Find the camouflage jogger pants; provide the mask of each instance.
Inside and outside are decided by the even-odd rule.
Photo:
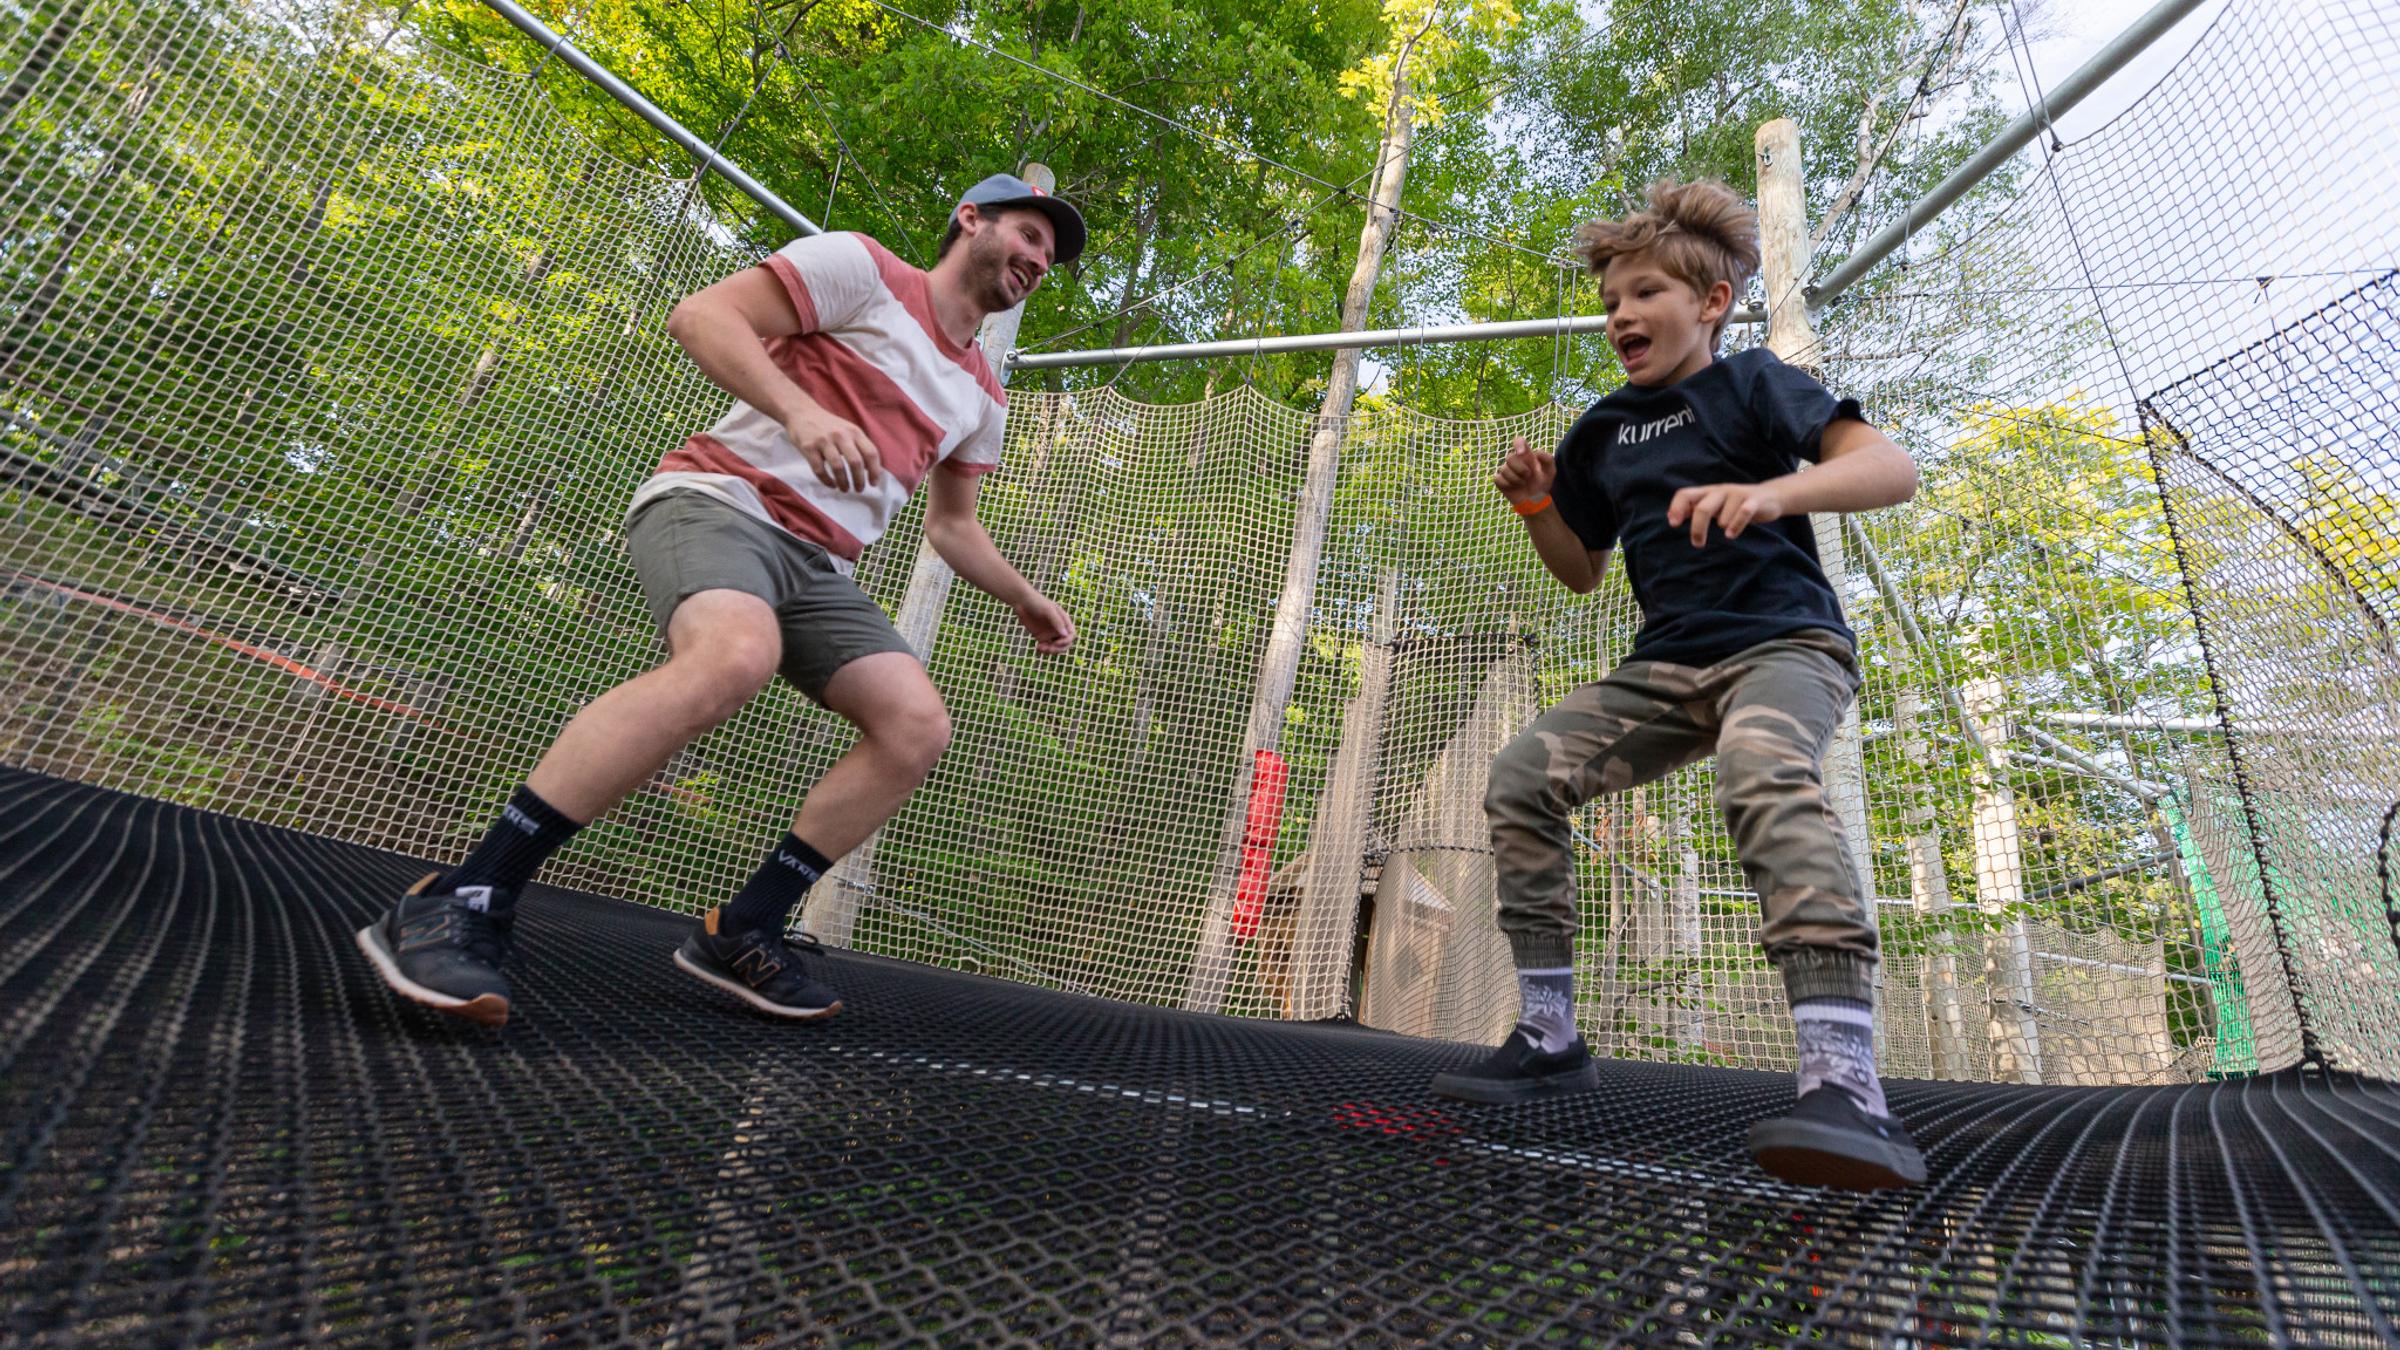
[[[1715,750],[1718,800],[1749,881],[1763,904],[1762,943],[1794,999],[1832,996],[1869,1000],[1879,945],[1874,918],[1841,826],[1827,805],[1820,764],[1829,739],[1860,684],[1851,644],[1829,631],[1807,630],[1753,647],[1708,668],[1636,660],[1570,693],[1500,752],[1492,767],[1486,799],[1498,884],[1498,921],[1521,969],[1571,966],[1577,901],[1571,854],[1570,815],[1589,800],[1657,779]]]

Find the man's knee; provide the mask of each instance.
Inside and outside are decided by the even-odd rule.
[[[861,730],[893,759],[919,779],[928,775],[953,740],[953,724],[938,694],[928,689],[924,694],[882,714]]]
[[[671,655],[664,669],[674,673],[673,692],[678,716],[703,731],[727,721],[773,680],[783,655],[782,636],[772,609],[756,597],[720,592],[705,592],[684,601],[670,628]]]

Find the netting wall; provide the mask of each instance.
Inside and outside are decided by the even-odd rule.
[[[1829,761],[1834,807],[1872,877],[1886,941],[1884,1059],[1894,1075],[2049,1082],[2171,1081],[2284,1066],[2312,1051],[2346,1068],[2400,1075],[2400,964],[2376,870],[2376,825],[2400,791],[2395,735],[2395,410],[2391,111],[2352,107],[2358,91],[2400,87],[2400,39],[2371,6],[2234,5],[2146,98],[2085,140],[2029,152],[1992,189],[1824,318],[1823,368],[1920,459],[1919,499],[1819,532],[1863,645],[1868,687]],[[458,857],[574,708],[658,657],[618,535],[623,504],[652,464],[722,404],[662,332],[672,301],[756,257],[687,192],[595,153],[524,80],[339,22],[228,5],[37,4],[0,55],[0,761],[432,858]],[[1292,695],[1273,710],[1272,771],[1247,741],[1318,422],[1244,387],[1197,406],[1142,407],[1105,390],[1014,395],[1004,470],[986,481],[983,518],[1010,558],[1073,612],[1083,637],[1067,658],[1038,658],[1000,605],[957,587],[929,652],[957,736],[925,790],[810,903],[810,924],[853,946],[1092,994],[1291,1018],[1341,1013],[1417,1034],[1488,1039],[1514,1015],[1479,805],[1488,760],[1538,709],[1623,656],[1637,619],[1619,573],[1581,599],[1551,583],[1488,484],[1509,439],[1555,440],[1571,409],[1465,424],[1374,406],[1348,419]],[[1582,1016],[1597,1048],[1616,1055],[1770,1067],[1787,1062],[1790,1029],[1704,765],[1591,808],[1579,821]],[[558,882],[692,911],[733,888],[849,733],[780,687],[685,753],[551,865]],[[898,611],[916,570],[913,513],[859,570],[869,593]],[[1281,805],[1254,809],[1253,780],[1273,776]]]

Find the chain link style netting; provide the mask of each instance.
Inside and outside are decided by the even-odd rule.
[[[2073,144],[2041,144],[1824,318],[1819,367],[1918,457],[1926,485],[1909,506],[1819,525],[1820,545],[1861,636],[1867,689],[1827,760],[1831,802],[1872,885],[1885,938],[1883,1060],[1891,1076],[2051,1084],[2180,1082],[2298,1063],[2400,1074],[2400,960],[2375,870],[2376,827],[2400,792],[2395,713],[2395,411],[2390,108],[2353,100],[2400,84],[2400,38],[2375,8],[2239,4],[2125,114]],[[623,505],[659,456],[723,406],[662,330],[673,300],[759,257],[689,190],[597,154],[526,79],[329,18],[206,5],[46,2],[0,39],[0,762],[425,858],[456,859],[576,707],[659,656],[619,538]],[[1623,656],[1638,620],[1619,571],[1587,599],[1549,580],[1487,481],[1510,438],[1555,441],[1571,409],[1463,424],[1372,404],[1332,429],[1245,386],[1190,407],[1143,406],[1104,390],[1018,393],[982,515],[1008,556],[1074,613],[1083,640],[1066,658],[1037,658],[1002,606],[959,586],[929,644],[957,737],[926,788],[810,901],[808,925],[835,943],[1080,994],[1488,1041],[1515,1015],[1479,801],[1489,759],[1538,709]],[[1582,1018],[1603,1054],[1737,1067],[1787,1067],[1789,1023],[1704,766],[1591,808],[1580,819]],[[550,865],[546,879],[688,913],[728,893],[849,734],[780,687],[687,751]],[[861,584],[896,613],[921,586],[914,513],[860,567]],[[1338,435],[1339,473],[1312,484],[1309,448]]]
[[[1337,1025],[1190,1015],[840,951],[824,970],[855,1004],[823,1025],[774,1024],[683,977],[666,959],[689,923],[665,911],[537,886],[524,909],[519,1014],[496,1036],[391,999],[351,938],[423,864],[362,847],[0,767],[0,1338],[19,1344],[788,1344],[1291,1345],[2388,1346],[2400,1315],[2399,1087],[2313,1069],[2115,1090],[1893,1080],[1892,1101],[1928,1152],[1929,1184],[1870,1196],[1783,1186],[1749,1164],[1746,1127],[1791,1100],[1791,1075],[1604,1060],[1598,1090],[1501,1109],[1431,1097],[1430,1075],[1472,1063],[1483,1049]]]

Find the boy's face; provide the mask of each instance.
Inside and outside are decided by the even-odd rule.
[[[1713,358],[1715,324],[1731,304],[1731,284],[1720,280],[1704,295],[1665,271],[1646,251],[1618,256],[1608,262],[1602,280],[1602,301],[1609,318],[1607,333],[1631,384],[1653,387],[1671,384],[1708,365]]]

